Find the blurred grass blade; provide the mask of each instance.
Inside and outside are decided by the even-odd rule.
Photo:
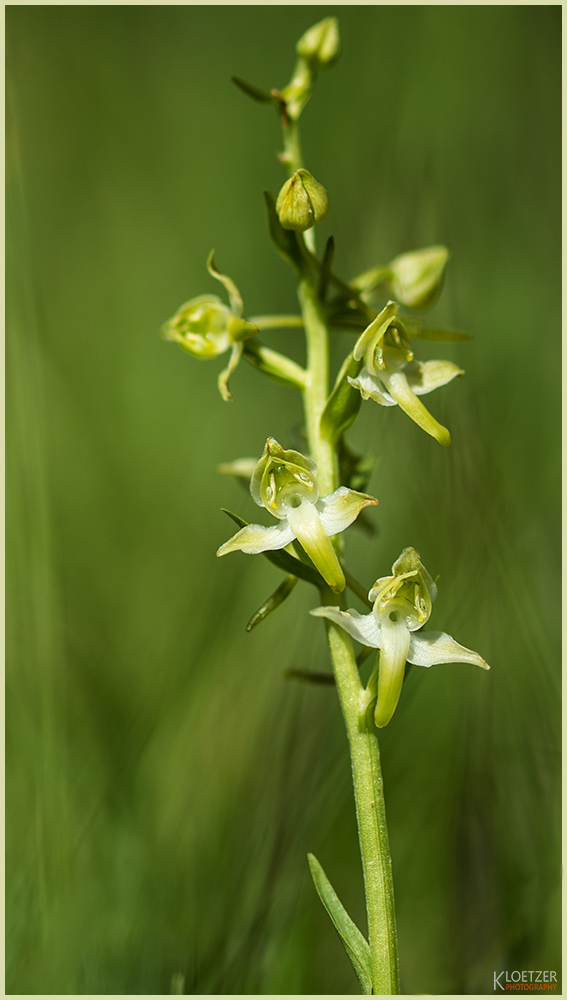
[[[181,973],[173,973],[171,981],[170,995],[183,995],[185,991],[185,976]]]
[[[343,906],[316,858],[312,854],[308,854],[309,864],[316,890],[336,929],[341,939],[361,984],[364,995],[372,995],[372,987],[370,949],[368,943],[348,914]]]
[[[262,553],[267,559],[279,568],[284,570],[289,574],[299,577],[311,583],[319,589],[326,586],[323,579],[314,567],[305,564],[298,559],[283,550],[272,550]],[[247,526],[248,522],[241,518],[237,515],[225,508],[220,508],[241,528]]]
[[[291,668],[284,672],[284,677],[287,679],[299,680],[310,684],[330,686],[336,686],[335,674]]]
[[[298,577],[294,575],[288,574],[274,592],[250,619],[246,627],[246,631],[250,631],[266,618],[282,604],[287,599],[294,589],[298,581]]]

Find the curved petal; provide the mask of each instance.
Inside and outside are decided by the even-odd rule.
[[[310,615],[327,618],[340,626],[358,641],[364,645],[379,649],[381,644],[380,629],[373,614],[361,615],[355,610],[350,609],[346,612],[332,606],[324,606],[311,610]]]
[[[295,535],[331,589],[339,593],[344,590],[346,583],[343,571],[338,560],[337,554],[323,525],[316,506],[304,499],[297,507],[289,506],[287,513],[288,522]]]
[[[327,535],[334,535],[344,530],[355,521],[361,511],[369,505],[376,505],[378,501],[368,495],[341,486],[335,491],[317,502],[316,507],[325,531]]]
[[[238,317],[242,316],[243,304],[241,295],[233,281],[228,277],[217,270],[214,259],[214,250],[211,252],[207,261],[207,269],[212,276],[222,283],[229,295],[230,303],[232,312]]]
[[[281,549],[288,545],[295,537],[292,529],[285,519],[273,527],[266,527],[254,524],[249,524],[238,532],[218,549],[217,556],[223,556],[234,551],[242,551],[248,554],[256,554],[271,550]]]
[[[374,716],[374,720],[377,727],[381,728],[387,725],[395,711],[399,699],[404,678],[405,665],[410,644],[410,634],[404,619],[396,620],[391,620],[392,616],[386,614],[383,618],[380,631],[382,643],[379,662],[378,687],[378,693]]]
[[[455,377],[464,375],[464,371],[450,361],[432,361],[425,362],[411,361],[405,368],[404,372],[411,390],[417,395],[425,394],[452,381]]]
[[[378,378],[370,374],[366,368],[363,368],[359,375],[354,379],[349,376],[348,379],[350,385],[359,390],[364,400],[370,398],[381,405],[390,406],[396,405],[396,401],[386,390]]]
[[[485,669],[491,669],[485,660],[477,653],[463,646],[445,632],[426,632],[412,634],[407,660],[411,663],[425,667],[442,663],[456,663],[460,662],[473,664]]]
[[[234,343],[228,366],[222,371],[218,377],[218,387],[222,396],[225,401],[232,401],[233,397],[229,389],[229,380],[230,376],[238,364],[243,350],[243,343]]]

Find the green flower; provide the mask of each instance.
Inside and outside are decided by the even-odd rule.
[[[208,359],[215,358],[232,348],[232,353],[228,366],[219,376],[218,383],[221,394],[225,400],[232,400],[228,385],[230,375],[237,365],[243,350],[243,341],[259,333],[259,328],[242,319],[243,303],[239,292],[232,280],[216,270],[214,263],[214,251],[207,260],[208,272],[223,284],[229,294],[230,308],[214,295],[206,295],[197,297],[184,304],[172,318],[162,328],[162,336],[166,339],[175,341],[187,352],[200,359]]]
[[[443,445],[450,445],[450,432],[436,420],[418,398],[464,373],[458,366],[448,361],[435,361],[419,362],[414,360],[410,337],[397,312],[397,304],[390,301],[360,336],[352,353],[356,361],[364,360],[364,366],[356,378],[348,377],[349,383],[361,393],[363,399],[371,398],[381,405],[390,406],[399,405],[419,426]]]
[[[450,253],[446,247],[440,245],[398,255],[388,266],[389,281],[394,297],[401,303],[409,308],[420,311],[429,308],[435,301],[442,287],[445,267]]]
[[[312,615],[326,618],[337,624],[364,645],[380,649],[377,695],[374,717],[376,725],[381,728],[388,724],[395,710],[400,696],[406,662],[425,667],[441,663],[463,662],[477,665],[485,669],[490,667],[479,654],[461,645],[446,633],[433,631],[416,634],[430,617],[432,603],[437,595],[437,588],[424,566],[416,549],[405,548],[392,568],[392,575],[377,580],[368,595],[373,604],[372,613],[363,616],[355,610],[342,611],[335,607],[326,606],[311,610]]]
[[[250,486],[252,497],[258,505],[266,508],[280,522],[272,528],[250,523],[219,548],[217,555],[223,556],[234,550],[252,554],[284,548],[297,538],[331,589],[338,593],[345,588],[345,578],[330,537],[344,530],[353,522],[364,507],[378,503],[375,499],[342,486],[324,499],[319,497],[316,465],[312,460],[293,450],[284,450],[274,438],[268,438],[263,454],[253,473]]]

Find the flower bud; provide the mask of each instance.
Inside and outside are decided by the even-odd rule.
[[[296,48],[298,55],[315,64],[317,68],[330,65],[338,58],[340,47],[340,42],[337,19],[333,17],[328,17],[308,29],[298,41]]]
[[[283,228],[298,231],[305,231],[309,229],[316,223],[325,219],[328,213],[329,203],[325,188],[306,170],[302,168],[296,171],[293,175],[283,186],[279,194],[276,204],[276,210]]]
[[[284,450],[274,438],[268,438],[262,456],[253,473],[250,486],[252,497],[259,506],[263,506],[278,518],[287,518],[288,505],[296,503],[296,498],[308,500],[312,504],[316,503],[319,497],[317,482],[317,469],[312,460],[293,450]]]
[[[450,252],[443,246],[434,246],[417,251],[403,254],[395,258],[389,265],[390,274],[389,281],[394,297],[403,305],[416,310],[426,309],[433,304],[442,286],[444,271]]]
[[[182,306],[175,315],[162,328],[162,335],[165,339],[177,341],[188,353],[202,359],[214,358],[227,351],[231,345],[254,335],[258,332],[258,328],[235,315],[216,295],[204,295],[191,300]]]

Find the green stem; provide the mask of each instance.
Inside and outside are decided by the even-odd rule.
[[[375,995],[399,995],[399,981],[393,884],[379,749],[371,714],[368,710],[371,697],[362,687],[350,637],[339,627],[329,623],[328,637],[338,691],[349,740],[355,800],[365,891],[373,989]]]
[[[329,351],[327,323],[318,297],[312,276],[306,273],[300,280],[298,294],[305,326],[307,345],[307,374],[306,385],[303,395],[310,454],[318,467],[318,478],[321,495],[325,496],[334,491],[338,484],[338,461],[331,442],[321,434],[321,417],[327,400],[329,389]]]
[[[251,317],[248,322],[262,330],[263,329],[298,328],[304,325],[302,316],[296,315],[269,315],[265,316],[259,316]]]
[[[377,995],[398,995],[399,989],[397,947],[393,887],[378,742],[368,710],[371,696],[362,686],[351,640],[345,631],[331,623],[327,626],[329,644],[339,696],[349,739],[355,799],[365,890],[372,972],[373,993]],[[299,282],[298,294],[305,326],[307,345],[307,377],[303,395],[310,454],[317,465],[321,493],[324,497],[338,487],[338,462],[333,445],[321,432],[321,416],[329,393],[328,330],[323,310],[317,295],[314,274],[306,269]],[[328,592],[327,603],[339,603],[337,597]]]
[[[284,150],[282,159],[286,166],[290,177],[299,169],[303,166],[303,156],[300,142],[299,125],[297,120],[290,117],[286,114],[282,122],[284,142]],[[315,232],[313,228],[304,233],[306,245],[313,254],[316,248],[315,241]]]

